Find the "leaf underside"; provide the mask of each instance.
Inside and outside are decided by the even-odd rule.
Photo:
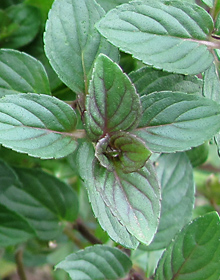
[[[169,72],[174,72],[184,74],[197,74],[206,70],[213,61],[213,56],[209,51],[206,42],[208,36],[213,29],[213,22],[211,16],[202,8],[196,5],[180,1],[163,1],[145,0],[143,1],[135,1],[117,7],[109,12],[97,25],[98,31],[113,44],[118,47],[123,51],[131,54],[136,58],[147,64],[159,69],[163,69]]]

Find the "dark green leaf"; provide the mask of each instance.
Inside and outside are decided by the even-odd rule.
[[[102,245],[94,245],[96,246],[86,248],[85,250],[82,250],[70,255],[63,261],[56,266],[56,268],[61,268],[68,272],[71,278],[75,280],[117,280],[127,274],[131,268],[132,264],[128,256],[118,249]]]
[[[157,91],[178,91],[192,94],[196,94],[201,95],[202,93],[202,81],[195,76],[188,76],[166,72],[161,70],[157,70],[149,67],[145,67],[133,72],[129,76],[134,84],[139,95],[145,95]]]
[[[0,203],[17,213],[27,220],[37,234],[40,239],[49,240],[53,239],[59,234],[61,229],[59,225],[59,220],[65,220],[72,221],[76,218],[78,209],[78,202],[75,194],[70,187],[52,176],[39,170],[31,169],[26,169],[16,168],[14,174],[11,170],[12,175],[16,174],[18,179],[14,183],[10,184],[2,182],[0,192]],[[0,167],[5,169],[5,167],[2,163]]]
[[[124,74],[119,66],[106,56],[102,54],[100,54],[96,61],[92,79],[89,88],[89,95],[87,95],[86,104],[85,122],[88,135],[94,141],[98,140],[102,136],[121,130],[128,131],[136,127],[139,121],[141,113],[140,99],[134,87],[126,74]]]
[[[0,4],[0,8],[3,9],[4,9],[12,5],[18,4],[23,2],[25,0],[1,0]]]
[[[139,124],[139,128],[135,130],[135,134],[145,141],[147,147],[151,150],[157,152],[172,152],[186,150],[199,145],[213,137],[220,129],[220,124],[219,120],[220,112],[220,106],[213,101],[203,97],[176,92],[154,92],[141,98],[143,109],[143,114],[141,122]]]
[[[21,4],[17,5],[13,5],[7,9],[7,14],[8,16],[16,27],[11,35],[5,39],[2,43],[2,47],[13,48],[19,48],[29,43],[34,39],[38,32],[40,27],[40,14],[38,9],[34,7],[24,4]]]
[[[162,187],[162,192],[161,215],[158,230],[153,241],[148,248],[150,250],[156,250],[166,248],[171,241],[175,235],[184,225],[190,221],[194,204],[194,196],[195,188],[194,190],[193,170],[188,158],[184,153],[178,153],[176,154],[172,154],[162,155],[156,163],[157,167],[157,171],[158,177]]]
[[[120,169],[116,169],[114,172],[110,172],[101,166],[96,159],[93,162],[93,170],[94,186],[101,196],[106,205],[107,205],[112,213],[127,229],[131,233],[140,241],[148,245],[152,240],[157,229],[159,220],[160,210],[160,188],[152,164],[148,161],[143,168],[135,172],[127,174],[123,173]]]
[[[75,92],[78,94],[87,92],[88,82],[91,76],[94,61],[99,53],[104,53],[116,60],[118,59],[118,50],[101,37],[94,27],[94,25],[105,13],[103,9],[93,0],[55,0],[49,15],[49,19],[47,23],[45,37],[45,48],[47,56],[52,66],[59,76],[62,81]]]
[[[4,146],[19,152],[27,153],[32,156],[44,158],[56,158],[63,157],[74,151],[77,146],[77,143],[74,137],[74,131],[76,126],[77,120],[76,114],[70,106],[63,102],[51,96],[34,94],[19,94],[17,95],[7,95],[0,99],[0,143]]]
[[[13,245],[24,242],[33,237],[34,237],[34,232],[33,230],[25,219],[24,219],[15,212],[12,211],[4,206],[0,204],[0,247],[5,247]]]
[[[192,149],[187,151],[186,153],[193,167],[196,167],[202,165],[207,160],[209,153],[209,146],[207,142],[197,147],[192,148]]]
[[[95,152],[92,143],[84,142],[80,147],[77,154],[77,163],[81,178],[85,181],[86,186],[93,211],[101,226],[115,242],[119,243],[125,247],[133,249],[136,249],[139,243],[127,230],[118,220],[111,212],[104,202],[102,198],[95,188],[93,182],[92,163],[95,157]]]
[[[121,170],[125,173],[128,173],[136,171],[144,166],[149,157],[150,157],[151,153],[146,147],[144,142],[134,135],[127,132],[118,132],[111,136],[112,137],[107,137],[103,138],[97,143],[96,148],[96,156],[99,160],[102,166],[106,167],[109,171],[113,171],[115,165],[115,168],[119,168]]]
[[[31,92],[34,93],[39,93],[50,94],[50,88],[49,83],[46,72],[42,64],[34,58],[24,53],[18,51],[6,49],[1,49],[0,52],[0,97],[8,94],[25,93]]]
[[[213,43],[206,41],[213,28],[213,22],[211,16],[202,8],[196,5],[180,1],[163,1],[145,0],[143,1],[133,1],[128,4],[124,4],[112,10],[98,23],[97,27],[101,34],[105,37],[112,43],[123,51],[130,53],[136,58],[149,65],[171,72],[175,72],[185,74],[196,74],[202,72],[208,68],[213,60],[213,55],[209,52],[208,47]]]
[[[163,255],[157,268],[155,280],[171,280],[169,279],[178,280],[176,279],[187,280],[191,279],[194,280],[219,280],[220,270],[220,222],[218,214],[214,212],[196,219],[182,230],[171,243]]]

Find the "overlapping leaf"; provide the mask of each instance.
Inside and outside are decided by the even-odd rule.
[[[55,0],[49,15],[49,18],[46,26],[45,41],[45,46],[46,54],[52,66],[62,81],[77,94],[87,92],[88,82],[90,78],[95,58],[97,57],[99,53],[105,53],[113,59],[118,60],[118,50],[110,44],[103,38],[100,35],[94,27],[95,23],[104,16],[105,12],[94,0]]]
[[[187,280],[191,279],[196,280],[204,279],[209,280],[219,280],[220,270],[220,222],[218,214],[216,212],[212,212],[196,219],[182,230],[170,244],[160,260],[156,273],[155,280],[169,280],[171,279],[176,280],[178,279]]]
[[[88,193],[89,199],[91,203],[93,211],[101,226],[115,242],[119,243],[125,247],[133,249],[136,249],[139,243],[135,237],[130,234],[127,230],[118,220],[111,212],[109,208],[105,204],[100,194],[96,190],[94,186],[92,168],[92,163],[94,159],[95,155],[94,149],[91,143],[85,142],[80,146],[77,155],[77,162],[81,178],[85,181],[85,183]]]
[[[88,247],[84,250],[78,251],[77,253],[70,255],[63,261],[56,266],[56,268],[61,268],[68,272],[71,278],[75,280],[92,280],[96,279],[103,280],[116,280],[126,275],[129,271],[132,265],[132,264],[128,256],[118,249],[102,245],[96,245],[92,247]]]
[[[0,52],[0,97],[10,94],[23,93],[39,93],[50,94],[50,88],[49,83],[46,72],[42,64],[34,58],[24,53],[18,51],[6,49],[1,49]]]
[[[145,63],[166,71],[187,74],[196,74],[202,72],[207,69],[213,60],[213,55],[208,51],[208,46],[213,45],[208,41],[208,37],[213,28],[213,22],[211,17],[202,7],[182,1],[165,1],[143,0],[141,1],[133,1],[128,4],[124,4],[112,10],[98,23],[97,27],[101,34],[123,51],[130,53],[136,58],[141,60]]]
[[[13,29],[10,35],[10,32],[7,37],[1,42],[1,47],[14,48],[19,48],[26,45],[32,41],[34,39],[38,32],[40,27],[40,19],[41,21],[39,10],[36,8],[32,6],[28,5],[22,3],[22,4],[10,6],[6,11],[8,16],[11,20],[13,24]]]
[[[37,235],[41,239],[50,240],[56,237],[60,231],[59,220],[65,220],[72,221],[76,219],[78,208],[78,202],[75,194],[70,187],[54,177],[40,170],[16,168],[15,172],[4,163],[0,162],[1,171],[0,176],[1,187],[0,190],[0,205],[3,205],[16,213],[20,215],[21,219],[34,229]]]
[[[110,172],[101,166],[96,159],[93,162],[93,170],[94,186],[101,196],[106,205],[107,205],[112,213],[127,229],[130,233],[134,235],[137,239],[143,243],[148,244],[151,242],[157,229],[160,215],[160,189],[152,164],[148,161],[143,168],[135,172],[127,174],[123,173],[120,169],[116,169],[114,172]]]
[[[156,250],[166,248],[171,241],[175,235],[184,225],[190,221],[194,204],[194,191],[193,170],[189,160],[184,153],[178,153],[176,154],[165,154],[161,156],[157,162],[157,170],[158,178],[161,184],[162,188],[162,192],[161,215],[158,230],[153,241],[148,248],[150,250]]]
[[[139,128],[135,130],[135,134],[136,134],[145,141],[147,147],[151,150],[157,152],[172,152],[186,150],[199,145],[213,137],[220,129],[220,124],[219,120],[220,114],[220,106],[215,102],[206,98],[177,92],[154,92],[141,98],[143,109],[143,115],[139,124]]]
[[[97,0],[97,4],[98,3],[104,8],[106,12],[114,8],[119,5],[126,3],[130,2],[128,1],[130,0],[109,0],[111,1],[107,0]]]
[[[19,152],[27,153],[32,156],[44,158],[57,158],[66,156],[75,150],[77,143],[74,137],[74,132],[77,120],[74,110],[67,104],[51,96],[34,94],[21,94],[17,95],[7,95],[0,99],[0,143],[4,146]]]
[[[139,97],[134,87],[126,74],[125,75],[116,63],[115,63],[106,56],[101,54],[97,59],[95,65],[92,79],[89,88],[89,94],[86,100],[86,110],[85,117],[86,129],[89,137],[94,141],[98,140],[102,136],[121,130],[128,131],[137,126],[141,112],[141,107]]]
[[[186,93],[202,95],[202,80],[197,78],[196,76],[192,76],[169,73],[161,70],[157,70],[149,67],[145,67],[133,72],[129,76],[134,84],[136,89],[140,96],[148,94],[157,91],[178,91]]]

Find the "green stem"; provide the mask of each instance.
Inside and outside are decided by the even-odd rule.
[[[27,279],[24,268],[23,261],[23,251],[24,250],[20,249],[16,252],[15,257],[17,268],[17,272],[20,279],[21,280],[27,280]]]
[[[210,11],[210,14],[214,21],[216,14],[215,12],[217,11],[215,11],[216,9],[217,4],[218,0],[215,0],[214,3],[213,7]]]

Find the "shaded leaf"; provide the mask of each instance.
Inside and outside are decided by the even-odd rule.
[[[121,50],[131,54],[136,58],[159,69],[163,69],[170,72],[175,72],[185,74],[196,74],[202,72],[208,68],[213,60],[213,55],[209,52],[208,47],[211,43],[207,41],[209,35],[213,28],[213,22],[211,17],[202,7],[182,1],[163,1],[145,0],[143,1],[133,1],[128,4],[124,4],[110,11],[97,25],[98,31],[113,44],[121,49]]]
[[[34,39],[38,32],[40,27],[40,14],[38,9],[32,6],[31,6],[24,4],[20,4],[18,5],[14,5],[10,6],[7,10],[7,14],[8,16],[12,21],[16,28],[14,30],[11,35],[6,38],[1,44],[2,47],[9,48],[19,48],[26,45],[32,41]]]
[[[27,153],[32,156],[44,158],[56,158],[63,157],[74,151],[77,146],[77,142],[74,138],[74,131],[76,126],[77,120],[76,114],[69,105],[51,96],[34,94],[21,94],[17,95],[7,95],[0,99],[0,143],[4,146],[19,152]]]
[[[193,176],[193,170],[189,160],[184,153],[178,153],[176,154],[167,154],[162,155],[156,163],[157,169],[158,178],[161,184],[162,191],[161,215],[158,229],[153,241],[148,248],[150,250],[157,250],[161,249],[166,248],[171,241],[174,237],[177,232],[182,229],[183,226],[190,221],[194,204],[194,194],[195,192]]]
[[[89,88],[89,94],[86,99],[86,104],[85,121],[87,133],[91,140],[95,141],[104,136],[120,130],[129,131],[137,126],[141,113],[140,99],[134,87],[126,74],[123,73],[120,67],[106,56],[102,54],[100,54],[96,61],[91,82]]]
[[[32,57],[24,53],[14,50],[4,49],[0,49],[0,74],[1,72],[0,81],[0,97],[10,94],[23,93],[39,93],[50,94],[50,88],[48,78],[45,70],[43,66],[39,61]]]
[[[40,170],[16,168],[14,173],[11,169],[1,162],[1,169],[7,170],[7,182],[1,182],[0,197],[0,203],[17,213],[28,221],[28,222],[36,232],[38,237],[45,240],[50,240],[56,237],[60,233],[61,229],[59,222],[61,220],[65,220],[72,221],[76,219],[78,208],[78,202],[75,194],[70,187],[56,178]],[[17,178],[12,183],[8,184],[8,183],[13,177]],[[9,176],[9,170],[11,174]]]
[[[94,181],[93,183],[92,163],[95,157],[95,152],[92,143],[84,142],[79,148],[77,155],[77,159],[78,169],[80,173],[81,178],[85,181],[85,185],[87,189],[89,198],[93,211],[101,226],[115,242],[119,243],[125,247],[133,249],[136,249],[139,243],[134,236],[132,236],[122,224],[118,220],[111,212],[109,208],[105,204],[100,194],[96,191]]]
[[[203,97],[176,92],[154,92],[141,98],[143,110],[143,114],[142,119],[139,124],[139,128],[134,131],[136,135],[145,141],[147,147],[154,152],[173,152],[186,150],[199,145],[213,137],[220,129],[219,114],[220,116],[220,108],[218,104],[213,101]]]
[[[187,151],[186,153],[193,167],[196,167],[202,165],[207,160],[209,153],[209,146],[207,142],[205,142],[205,143],[197,147],[192,148],[192,149]]]
[[[158,226],[160,211],[160,187],[157,180],[154,169],[151,163],[149,160],[143,168],[135,172],[127,174],[123,173],[120,169],[116,169],[113,173],[100,166],[96,158],[93,162],[93,170],[94,186],[101,196],[106,205],[108,206],[113,215],[117,217],[121,224],[125,226],[130,233],[134,235],[137,239],[143,243],[148,244],[151,242]]]
[[[91,76],[94,61],[99,53],[105,53],[113,59],[118,60],[118,50],[101,37],[94,27],[95,23],[104,16],[105,12],[94,0],[55,0],[49,14],[49,18],[46,25],[45,42],[45,46],[46,54],[52,66],[62,81],[75,92],[78,94],[87,92],[88,82]]]
[[[183,229],[170,244],[160,260],[156,273],[155,280],[162,280],[178,279],[187,280],[192,279],[195,280],[219,280],[220,270],[220,242],[219,238],[220,234],[220,223],[218,214],[216,212],[212,212],[196,219]]]
[[[220,103],[220,84],[218,72],[214,63],[205,71],[203,82],[204,80],[203,89],[203,94],[204,96],[217,102],[218,103]]]
[[[134,84],[139,95],[145,95],[157,91],[178,91],[186,93],[202,95],[202,80],[197,78],[196,76],[188,76],[166,72],[161,70],[157,70],[149,67],[145,67],[132,72],[129,76]]]
[[[116,280],[126,275],[129,271],[132,265],[132,264],[128,256],[118,249],[102,245],[96,245],[92,247],[88,247],[84,250],[79,251],[74,254],[69,255],[66,259],[57,265],[56,264],[56,268],[61,268],[68,272],[71,278],[75,280],[92,280],[96,279],[101,280]]]

